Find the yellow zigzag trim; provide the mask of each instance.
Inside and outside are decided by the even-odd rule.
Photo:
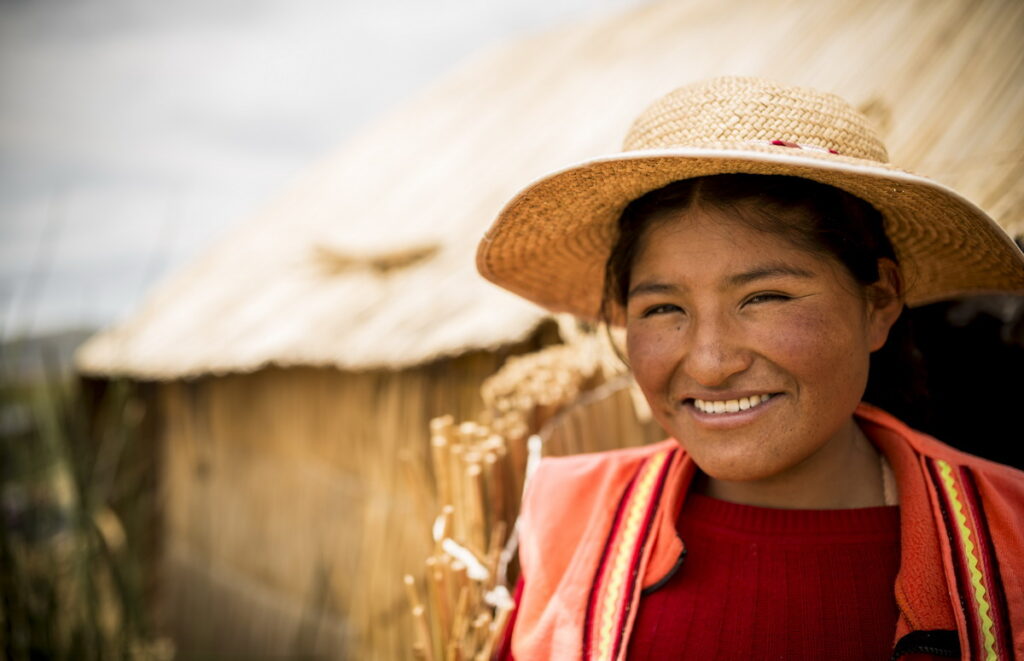
[[[944,488],[954,508],[954,514],[959,531],[975,598],[984,638],[984,649],[986,661],[996,661],[998,657],[995,648],[995,636],[993,630],[994,624],[990,616],[990,608],[987,598],[987,591],[984,584],[984,577],[981,571],[975,552],[975,546],[971,539],[971,530],[967,524],[967,518],[963,510],[951,468],[948,463],[942,460],[936,460]]]
[[[663,451],[650,457],[643,469],[629,498],[624,515],[622,527],[617,535],[611,560],[605,574],[606,579],[600,595],[599,615],[596,619],[599,624],[599,636],[595,659],[612,659],[614,638],[617,631],[615,619],[618,612],[625,581],[629,573],[633,555],[642,532],[644,514],[662,467],[670,453]]]

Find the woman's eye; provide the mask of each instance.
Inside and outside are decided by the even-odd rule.
[[[791,297],[784,294],[770,292],[754,294],[746,300],[744,304],[754,304],[778,301],[784,301],[791,300]]]
[[[679,312],[682,310],[679,306],[672,304],[659,304],[646,308],[643,312],[642,317],[647,317],[675,312]]]

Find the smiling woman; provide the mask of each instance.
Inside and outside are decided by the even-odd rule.
[[[1024,292],[1024,257],[987,214],[940,184],[896,169],[864,118],[836,96],[749,78],[722,78],[679,89],[651,106],[633,123],[624,153],[590,160],[539,180],[509,202],[478,249],[478,268],[489,279],[544,306],[625,327],[628,361],[655,417],[671,439],[645,448],[544,460],[526,492],[519,524],[522,576],[505,657],[522,659],[1011,658],[1024,644],[1024,474],[952,449],[870,404],[891,407],[913,391],[914,360],[900,346],[903,307],[965,294],[998,291]]]
[[[733,502],[778,507],[852,507],[884,504],[879,457],[851,418],[866,387],[870,354],[881,347],[902,306],[898,269],[878,213],[852,196],[827,186],[798,178],[748,175],[719,175],[685,180],[647,194],[628,205],[620,220],[620,240],[612,249],[606,276],[607,293],[624,309],[630,363],[659,423],[676,439],[686,439],[686,449],[708,478],[705,492]],[[848,227],[841,254],[818,238],[838,235],[837,226]]]

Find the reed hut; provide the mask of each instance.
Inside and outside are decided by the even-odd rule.
[[[78,368],[88,376],[146,381],[158,422],[154,436],[163,538],[156,614],[184,650],[241,655],[340,654],[348,658],[403,658],[411,647],[400,575],[422,565],[431,543],[423,522],[431,520],[436,505],[406,487],[428,470],[428,419],[443,412],[470,421],[483,409],[476,389],[507,357],[554,341],[545,313],[480,281],[472,265],[476,241],[502,205],[523,183],[567,163],[615,150],[630,121],[650,100],[687,81],[724,73],[759,75],[833,91],[861,106],[880,126],[894,161],[950,184],[991,213],[1016,237],[1024,231],[1024,98],[1024,4],[994,0],[859,1],[831,0],[664,1],[495,47],[374,124],[309,171],[273,203],[155,291],[135,317],[92,338],[78,353]]]

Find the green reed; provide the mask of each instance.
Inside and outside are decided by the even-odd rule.
[[[15,661],[41,659],[122,659],[145,660],[169,659],[174,656],[171,644],[152,636],[145,603],[147,564],[152,561],[153,512],[152,455],[144,441],[145,416],[139,388],[126,382],[86,382],[61,369],[55,357],[40,350],[39,366],[26,376],[22,354],[16,364],[8,344],[0,358],[0,656]]]

